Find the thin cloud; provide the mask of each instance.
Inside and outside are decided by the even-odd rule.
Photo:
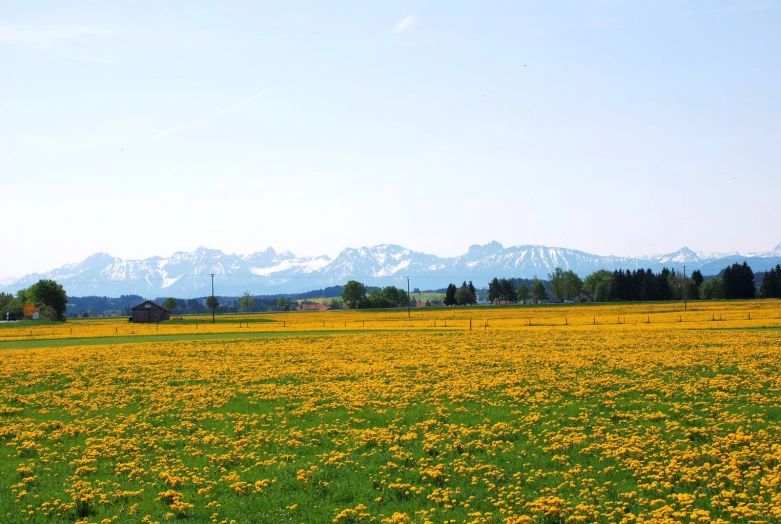
[[[158,140],[178,131],[184,128],[185,126],[180,124],[164,130],[153,136],[151,140]]]
[[[103,37],[112,36],[121,36],[113,31],[98,27],[68,26],[47,27],[17,26],[6,23],[0,23],[0,40],[15,43],[26,44],[30,44],[42,47],[55,47],[59,41],[101,36]]]
[[[212,117],[217,117],[222,115],[228,113],[235,111],[239,109],[243,106],[264,95],[269,91],[267,90],[263,90],[250,97],[227,108],[218,111],[212,114]]]
[[[395,25],[391,30],[392,33],[399,34],[403,33],[412,27],[418,24],[418,20],[417,15],[411,14],[398,21]]]
[[[95,26],[75,26],[57,25],[37,26],[12,24],[0,21],[0,44],[5,44],[30,47],[50,53],[54,53],[66,58],[74,60],[102,64],[115,62],[114,53],[111,46],[100,45],[104,40],[124,40],[138,43],[151,44],[155,41],[140,38],[134,35],[120,32],[105,27]]]
[[[152,137],[152,140],[158,140],[177,132],[187,127],[191,127],[200,124],[206,123],[210,120],[238,110],[260,97],[266,94],[269,90],[263,90],[227,108],[215,112],[203,119],[194,121],[188,124],[179,124],[161,131],[156,134]]]
[[[389,183],[388,183],[383,186],[379,196],[379,200],[383,201],[387,199],[388,196],[392,193],[393,189],[393,184]]]

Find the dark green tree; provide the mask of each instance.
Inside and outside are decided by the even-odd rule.
[[[364,307],[380,309],[378,308],[390,308],[396,306],[393,302],[387,298],[382,289],[376,288],[372,288],[368,293],[366,297],[366,303]]]
[[[531,289],[531,293],[532,299],[535,304],[541,301],[548,300],[548,295],[544,285],[540,280],[535,277],[532,283]]]
[[[613,277],[613,273],[606,270],[599,270],[586,277],[583,283],[583,290],[593,301],[602,302],[606,301],[610,299],[610,293]]]
[[[246,290],[238,299],[238,303],[240,308],[245,310],[246,312],[250,312],[250,311],[256,302],[256,298],[251,294],[249,290]]]
[[[516,290],[516,293],[520,302],[526,304],[530,297],[530,293],[528,285],[523,281]]]
[[[12,294],[4,293],[0,293],[0,316],[2,316],[12,309],[11,306],[14,300],[14,296]]]
[[[504,278],[499,281],[500,282],[501,296],[504,300],[510,303],[513,303],[517,301],[517,297],[514,285],[512,281]]]
[[[701,285],[704,280],[704,278],[700,270],[696,270],[691,273],[691,278],[694,282],[697,287]]]
[[[63,287],[54,280],[43,279],[39,281],[28,289],[30,300],[36,304],[39,308],[42,316],[48,320],[53,320],[64,321],[67,308],[67,296]]]
[[[499,280],[495,277],[489,282],[488,289],[488,299],[492,304],[496,301],[500,300],[502,296],[502,289]]]
[[[760,286],[759,293],[762,298],[781,298],[781,265],[777,264],[775,268],[771,268],[769,271],[765,272]]]
[[[455,285],[451,283],[447,287],[444,299],[444,306],[451,306],[456,304],[456,295],[457,289]]]
[[[556,267],[553,273],[549,274],[551,291],[561,301],[573,299],[581,293],[583,286],[582,280],[571,270],[564,271],[560,267]]]
[[[409,296],[406,291],[395,286],[388,286],[382,289],[382,294],[387,304],[383,307],[407,307],[409,302]]]
[[[724,291],[724,297],[728,299],[737,299],[754,298],[756,294],[756,290],[754,280],[754,273],[744,260],[743,264],[734,264],[726,268],[723,272],[722,276]]]
[[[354,309],[366,301],[366,288],[364,284],[350,279],[344,286],[341,295],[344,302],[349,307]]]
[[[164,308],[170,311],[172,311],[177,307],[177,303],[174,297],[169,297],[164,301],[163,306]]]
[[[470,287],[464,282],[457,290],[455,294],[455,300],[458,305],[468,305],[472,304],[476,302],[476,298],[474,293]]]
[[[218,298],[215,296],[208,296],[206,300],[206,305],[209,309],[213,310],[217,309],[220,305]]]
[[[699,288],[699,295],[701,299],[708,300],[724,299],[723,281],[719,278],[715,277],[714,278],[710,278],[703,281]]]
[[[286,300],[284,296],[280,295],[277,300],[276,306],[278,310],[283,311],[285,311],[289,309],[288,305],[288,301]]]

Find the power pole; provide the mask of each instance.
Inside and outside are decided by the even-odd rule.
[[[685,307],[685,310],[687,310],[686,289],[687,284],[686,279],[686,268],[684,264],[683,269],[683,295]]]
[[[407,276],[408,292],[408,318],[412,318],[410,317],[411,313],[411,306],[410,302],[411,300],[410,291],[410,287],[409,276]]]
[[[214,297],[214,275],[212,272],[211,276],[212,296],[211,294],[212,299],[211,303],[212,307],[212,315],[213,323],[215,323],[215,318]]]

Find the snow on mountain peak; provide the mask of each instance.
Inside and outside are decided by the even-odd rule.
[[[468,256],[480,256],[493,255],[501,252],[504,248],[501,243],[496,241],[492,241],[483,245],[475,244],[470,246],[467,253]]]
[[[497,241],[473,246],[463,255],[449,258],[418,252],[393,244],[344,249],[333,259],[325,255],[301,257],[287,251],[278,254],[272,247],[248,256],[229,254],[202,246],[192,252],[177,252],[168,257],[152,257],[142,260],[124,260],[99,252],[78,263],[67,264],[44,274],[29,274],[19,279],[3,279],[2,285],[14,292],[21,286],[29,286],[41,278],[52,278],[63,284],[71,296],[139,294],[152,298],[171,296],[187,298],[209,294],[211,285],[210,273],[215,273],[215,290],[223,296],[237,295],[247,289],[262,294],[299,292],[343,283],[350,279],[362,280],[369,285],[399,285],[403,275],[410,275],[415,286],[424,289],[439,289],[451,281],[473,280],[476,284],[494,277],[544,277],[556,268],[571,269],[583,277],[597,270],[650,268],[655,271],[685,263],[690,270],[701,269],[705,275],[715,274],[734,258],[703,256],[686,247],[672,253],[640,258],[596,255],[577,250],[539,245],[522,245],[505,248]],[[751,264],[754,271],[763,271],[781,262],[781,243],[771,252],[754,255]]]
[[[652,260],[662,264],[667,263],[689,263],[701,261],[700,255],[687,247],[684,247],[674,252],[662,255],[652,256]]]

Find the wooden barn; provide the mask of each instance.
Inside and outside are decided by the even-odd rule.
[[[130,309],[132,313],[131,321],[135,323],[141,323],[158,322],[168,320],[170,320],[170,311],[162,306],[151,300],[148,300]]]

